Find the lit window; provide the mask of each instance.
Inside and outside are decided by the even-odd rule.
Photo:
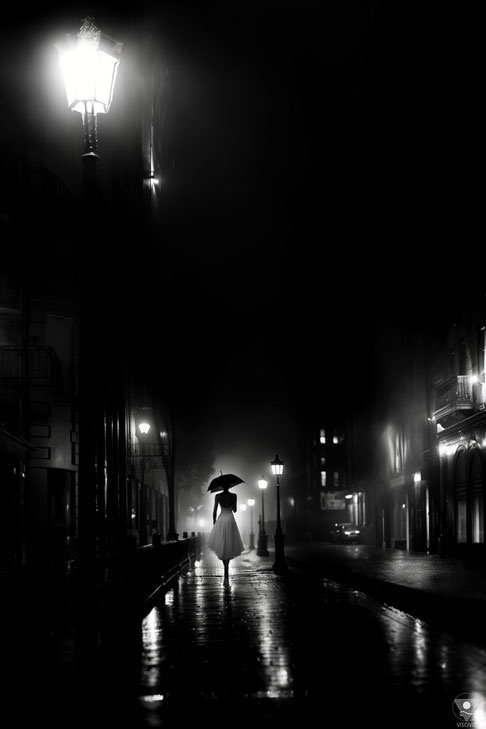
[[[321,471],[321,486],[325,487],[326,485],[326,471]]]
[[[403,470],[404,462],[404,441],[402,433],[397,433],[395,438],[394,447],[394,473],[399,473]]]
[[[472,507],[472,539],[473,543],[484,543],[484,502],[482,493],[473,496]]]
[[[339,440],[338,433],[335,429],[333,435],[333,444],[338,444]]]
[[[325,445],[326,441],[325,429],[320,429],[320,443]]]
[[[326,462],[326,457],[324,456],[322,456],[320,460],[321,464],[321,466],[325,466]]]

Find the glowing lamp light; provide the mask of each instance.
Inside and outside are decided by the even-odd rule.
[[[113,99],[113,94],[122,46],[123,44],[103,34],[94,24],[91,17],[86,17],[75,41],[68,35],[64,44],[56,44],[59,56],[59,65],[63,77],[69,109],[80,113],[107,114]]]
[[[250,499],[247,500],[247,504],[251,507],[253,507],[255,504],[255,499],[250,498]]]
[[[245,504],[241,504],[239,508],[240,508],[241,511],[246,511],[247,507],[247,505]]]
[[[283,462],[279,459],[278,454],[277,454],[275,458],[271,463],[272,474],[278,476],[282,475],[283,471]]]
[[[268,556],[269,554],[267,546],[267,535],[265,531],[264,495],[268,482],[263,475],[257,482],[259,488],[261,492],[261,517],[259,521],[260,528],[259,529],[257,555],[262,556]],[[252,515],[252,510],[250,510],[250,515]]]
[[[144,421],[139,424],[139,429],[141,434],[145,435],[148,434],[149,431],[151,426],[150,425],[150,424]]]

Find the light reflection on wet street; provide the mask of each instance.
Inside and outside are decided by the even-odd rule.
[[[230,588],[222,586],[220,564],[207,553],[143,620],[140,677],[138,688],[141,726],[155,726],[164,715],[184,717],[197,707],[198,715],[217,698],[219,702],[229,701],[240,706],[241,716],[270,718],[276,710],[280,720],[291,723],[320,711],[322,722],[340,719],[364,723],[388,716],[385,726],[405,726],[415,719],[421,726],[455,726],[454,698],[467,692],[480,704],[486,699],[486,650],[461,642],[398,610],[381,604],[363,594],[326,579],[310,578],[293,571],[281,578],[252,554],[246,553],[233,562]],[[476,729],[486,729],[486,716],[481,705],[474,715]]]

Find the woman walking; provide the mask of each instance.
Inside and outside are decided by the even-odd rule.
[[[244,548],[240,533],[233,513],[237,511],[237,498],[235,493],[229,491],[229,485],[224,485],[222,493],[216,494],[214,502],[213,515],[213,527],[208,539],[208,547],[222,560],[224,568],[224,584],[229,584],[229,564],[230,560],[240,555]],[[219,517],[217,515],[219,505],[220,510]]]

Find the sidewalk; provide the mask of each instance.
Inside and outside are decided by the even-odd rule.
[[[486,611],[486,565],[469,562],[456,558],[392,549],[382,549],[365,545],[336,545],[326,542],[300,542],[286,545],[287,562],[308,573],[334,579],[342,584],[361,590],[379,600],[454,633],[463,639],[486,647],[486,628],[484,622]]]

